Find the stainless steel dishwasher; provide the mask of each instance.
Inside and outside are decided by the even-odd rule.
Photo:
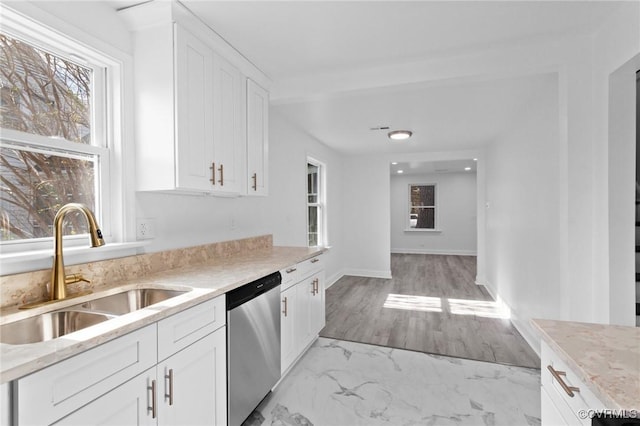
[[[239,426],[249,416],[280,378],[281,361],[280,356],[280,292],[281,274],[277,272],[233,290],[227,293],[227,351],[228,385],[228,426]]]

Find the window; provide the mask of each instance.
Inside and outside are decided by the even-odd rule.
[[[321,246],[325,244],[324,230],[325,232],[324,219],[324,165],[312,159],[308,159],[307,166],[307,199],[308,221],[308,243],[309,247]]]
[[[114,229],[113,222],[121,223],[114,212],[121,205],[116,199],[109,203],[102,202],[111,199],[110,188],[121,181],[111,171],[113,148],[122,136],[111,125],[120,109],[112,100],[119,83],[119,63],[106,56],[27,19],[3,10],[3,26],[0,36],[0,241],[3,253],[50,247],[55,214],[62,205],[71,202],[85,203],[93,210],[105,235],[121,239],[122,232]],[[65,222],[64,235],[82,234],[86,232],[86,223],[80,216],[70,214]]]
[[[409,184],[409,229],[418,229],[436,230],[436,184]]]

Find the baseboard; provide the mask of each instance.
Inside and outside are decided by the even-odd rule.
[[[345,275],[343,270],[341,270],[336,273],[330,277],[326,279],[325,284],[325,289],[329,288]]]
[[[391,271],[389,270],[383,271],[385,270],[375,270],[353,269],[345,269],[343,275],[356,276],[372,278],[392,279]]]
[[[391,251],[392,254],[422,254],[445,255],[473,256],[477,255],[477,251],[467,250],[463,250],[447,249],[443,250],[435,249],[424,249],[402,248],[392,248]]]
[[[511,323],[521,335],[534,352],[540,357],[541,356],[540,349],[540,338],[531,332],[530,326],[526,326],[518,317],[517,312],[513,310],[511,306],[502,299],[499,295],[492,287],[490,283],[485,278],[481,283],[479,280],[479,276],[476,279],[476,284],[483,285],[494,300],[499,301],[507,307],[511,314],[509,319]]]

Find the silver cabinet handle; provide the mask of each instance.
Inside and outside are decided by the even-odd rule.
[[[220,164],[220,167],[218,168],[219,174],[220,172],[220,177],[219,182],[221,186],[224,186],[224,171],[223,164]]]
[[[289,268],[284,272],[289,273],[291,273],[296,271],[298,269],[296,268],[291,267],[293,268]]]
[[[173,388],[174,376],[173,369],[169,369],[168,376],[166,376],[169,380],[169,392],[168,396],[169,400],[169,405],[172,406],[173,404],[173,393],[174,395]]]
[[[282,312],[286,318],[287,316],[287,297],[284,297],[283,302],[284,306],[284,310]]]
[[[311,263],[315,263],[319,261],[319,259],[317,258],[315,258],[311,260]]]
[[[575,396],[574,392],[578,392],[580,391],[578,387],[569,386],[562,378],[562,376],[566,376],[566,372],[562,371],[555,370],[551,365],[548,365],[548,369],[563,389],[568,395],[570,398]]]
[[[157,406],[156,401],[157,403],[157,397],[156,380],[152,380],[151,383],[151,407],[150,409],[152,413],[152,418],[155,419],[157,415]]]

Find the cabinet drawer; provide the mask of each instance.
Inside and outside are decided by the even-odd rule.
[[[222,295],[167,318],[158,323],[158,361],[162,361],[173,354],[216,330],[226,324],[225,297],[226,296]]]
[[[324,258],[321,254],[309,259],[304,261],[297,264],[298,274],[298,280],[301,280],[307,277],[316,273],[324,268]]]
[[[281,291],[283,291],[290,287],[294,284],[298,282],[298,278],[299,274],[298,269],[298,263],[291,266],[280,270],[282,278],[281,287]]]
[[[549,396],[554,402],[569,424],[582,424],[586,426],[591,425],[591,419],[578,419],[578,415],[581,410],[597,410],[601,411],[605,409],[604,405],[578,377],[558,355],[543,341],[541,344],[541,383],[543,388],[548,392]],[[548,369],[550,365],[557,372],[561,372],[560,379],[568,386],[578,388],[578,390],[573,392],[573,398],[563,388],[559,380],[553,376],[552,372]]]
[[[65,360],[18,380],[16,385],[17,403],[16,423],[20,425],[50,424],[95,399],[156,364],[156,325],[153,324]]]

